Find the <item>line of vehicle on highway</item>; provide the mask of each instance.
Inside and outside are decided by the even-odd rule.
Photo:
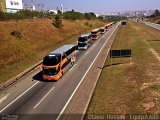
[[[92,30],[91,33],[89,33],[82,35],[79,37],[76,45],[73,44],[65,45],[51,52],[47,55],[44,57],[42,65],[42,72],[43,80],[48,81],[56,81],[60,79],[62,77],[66,70],[65,69],[68,64],[71,63],[72,67],[75,64],[76,60],[76,51],[79,50],[87,50],[89,46],[91,46],[93,42],[93,41],[97,40],[107,31],[112,27],[115,22],[111,22],[103,27]],[[87,54],[86,52],[85,56]]]

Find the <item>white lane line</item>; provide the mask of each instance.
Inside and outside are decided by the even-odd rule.
[[[94,44],[93,47],[97,45],[95,44]]]
[[[40,82],[38,81],[34,84],[24,92],[10,103],[0,111],[0,113],[1,113],[11,105],[21,97],[31,89]]]
[[[110,40],[110,38],[117,28],[118,25],[119,25],[119,23],[107,39],[106,41],[97,55],[93,61],[88,69],[84,75],[75,89],[68,100],[63,108],[58,116],[56,120],[59,120],[64,111],[68,105],[70,101],[74,95],[81,84],[87,74],[94,63],[98,57],[101,52],[108,41],[109,38]]]
[[[72,65],[72,69],[71,67],[69,71],[71,71],[76,65],[75,63],[73,67]]]
[[[55,87],[54,87],[41,99],[34,107],[34,109],[47,97]]]
[[[88,51],[83,55],[87,55],[89,52]]]
[[[8,94],[6,95],[2,98],[0,100],[0,105],[6,98],[7,100],[7,97],[11,94]]]

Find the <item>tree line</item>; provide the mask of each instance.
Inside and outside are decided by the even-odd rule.
[[[145,17],[147,18],[155,20],[157,20],[157,24],[160,24],[160,12],[157,8],[152,15]]]
[[[9,13],[0,11],[0,18],[1,22],[3,19],[3,21],[6,20],[20,20],[24,19],[37,18],[57,18],[57,16],[62,19],[72,20],[85,19],[89,20],[94,19],[96,19],[96,15],[92,12],[88,13],[83,13],[85,14],[78,12],[73,11],[75,10],[64,12],[65,13],[58,12],[58,13],[56,16],[54,13],[50,12],[46,12],[34,11],[26,10],[22,10],[20,11],[19,11],[15,13]]]
[[[153,18],[156,17],[160,17],[160,12],[157,8],[152,15],[149,17]]]

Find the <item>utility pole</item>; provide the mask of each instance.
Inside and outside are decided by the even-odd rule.
[[[44,9],[44,4],[42,4],[42,12]]]
[[[31,0],[32,8],[33,11],[35,11],[35,9],[34,0]]]
[[[63,14],[63,5],[61,3],[61,11]]]

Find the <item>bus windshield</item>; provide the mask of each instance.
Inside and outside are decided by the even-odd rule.
[[[50,66],[54,66],[58,64],[58,58],[55,56],[46,56],[45,58],[44,56],[43,65]]]
[[[100,29],[101,32],[104,32],[104,29]]]
[[[46,75],[56,75],[57,74],[56,67],[54,68],[43,68],[43,74]]]
[[[81,42],[85,42],[87,40],[86,37],[79,37],[78,41]]]
[[[92,35],[92,38],[96,38],[98,36],[96,35]]]
[[[97,34],[97,31],[93,32],[90,33],[94,34]]]
[[[80,47],[84,47],[88,44],[84,43],[78,43],[78,46]]]

